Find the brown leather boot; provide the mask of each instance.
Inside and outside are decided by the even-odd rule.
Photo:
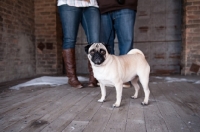
[[[97,87],[97,82],[96,78],[94,78],[92,67],[88,59],[88,63],[89,75],[89,82],[88,87]]]
[[[83,87],[82,85],[78,80],[76,73],[76,69],[75,54],[75,49],[64,49],[62,53],[65,65],[65,69],[68,77],[68,83],[73,87],[77,88],[81,88]]]

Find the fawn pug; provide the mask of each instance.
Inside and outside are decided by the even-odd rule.
[[[92,66],[94,76],[99,82],[101,90],[101,98],[97,101],[99,102],[103,102],[105,101],[106,93],[106,86],[114,86],[116,89],[116,101],[113,105],[113,107],[119,107],[121,102],[123,86],[123,83],[126,82],[131,81],[131,82],[135,89],[135,92],[133,96],[130,97],[134,98],[138,98],[138,92],[140,88],[138,84],[138,78],[142,85],[144,92],[145,96],[144,101],[140,104],[145,105],[149,104],[148,103],[150,92],[148,85],[149,81],[150,67],[146,60],[144,55],[141,51],[137,49],[133,49],[129,51],[126,55],[118,56],[112,55],[108,53],[107,46],[101,43],[94,43],[94,44],[86,46],[85,49],[86,52],[89,60]]]

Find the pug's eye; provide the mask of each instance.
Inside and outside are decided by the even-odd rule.
[[[91,50],[90,53],[91,56],[94,55],[95,51],[93,50]]]
[[[106,53],[106,51],[102,49],[100,50],[100,54],[105,55]]]

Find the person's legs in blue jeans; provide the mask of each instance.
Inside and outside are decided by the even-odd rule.
[[[65,66],[65,70],[67,74],[68,78],[68,83],[73,87],[77,88],[81,88],[83,87],[81,83],[78,80],[76,72],[76,68],[75,53],[75,46],[78,29],[81,19],[81,12],[82,12],[81,8],[74,7],[66,5],[63,5],[58,7],[61,21],[62,25],[63,33],[63,49],[62,53]]]
[[[104,13],[106,14],[102,14],[101,17],[101,25],[100,38],[100,42],[110,45],[110,54],[114,54],[114,44],[115,34],[115,30],[113,24],[112,13]]]
[[[111,47],[111,54],[114,54],[114,45],[115,33],[117,34],[119,51],[120,55],[124,55],[125,54],[133,48],[134,30],[135,19],[136,13],[135,11],[128,9],[121,9],[123,10],[119,10],[104,14],[101,15],[101,34],[100,41],[109,44]]]
[[[120,53],[118,54],[122,55],[126,54],[133,48],[134,32],[134,28],[136,12],[134,10],[126,9],[121,9],[123,10],[116,11],[113,13],[114,21],[114,28],[115,28],[118,40],[119,49]]]
[[[95,7],[91,7],[79,8],[66,5],[62,5],[64,6],[59,6],[59,11],[62,24],[63,34],[63,49],[74,48],[75,48],[75,45],[80,22],[81,23],[85,32],[87,39],[88,43],[90,44],[95,42],[99,42],[100,26],[100,18],[99,9]]]
[[[63,5],[58,7],[61,21],[62,25],[63,37],[63,49],[75,48],[75,45],[78,31],[80,22],[81,22],[82,10],[83,9],[71,6],[65,5]]]
[[[99,9],[95,7],[86,7],[88,8],[84,8],[82,14],[82,22],[81,22],[86,35],[88,44],[97,43],[99,42],[100,26],[100,16]],[[89,82],[88,86],[90,87],[94,87],[97,86],[97,81],[94,77],[91,65],[88,59],[88,63],[89,75],[90,73],[89,78]]]
[[[100,16],[99,9],[95,7],[86,7],[88,8],[84,8],[82,14],[82,20],[81,22],[86,35],[88,44],[91,44],[97,42],[95,43],[99,42],[100,28]]]
[[[95,42],[99,42],[100,24],[100,16],[98,8],[94,7],[81,7],[83,8],[74,7],[66,5],[61,5],[63,6],[59,6],[59,11],[62,24],[63,32],[63,56],[65,64],[66,71],[69,78],[68,83],[72,86],[77,88],[81,88],[83,87],[79,81],[78,81],[76,73],[75,53],[75,45],[80,22],[81,23],[85,32],[87,39],[88,43],[90,44]],[[88,63],[88,66],[90,74],[89,85],[87,86],[93,87],[97,85],[97,82],[93,75],[92,69],[90,63]]]

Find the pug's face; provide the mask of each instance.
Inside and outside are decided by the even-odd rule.
[[[94,43],[94,44],[86,46],[85,49],[86,53],[88,54],[88,58],[96,65],[101,65],[106,59],[107,54],[108,56],[108,52],[105,45],[101,43]]]

